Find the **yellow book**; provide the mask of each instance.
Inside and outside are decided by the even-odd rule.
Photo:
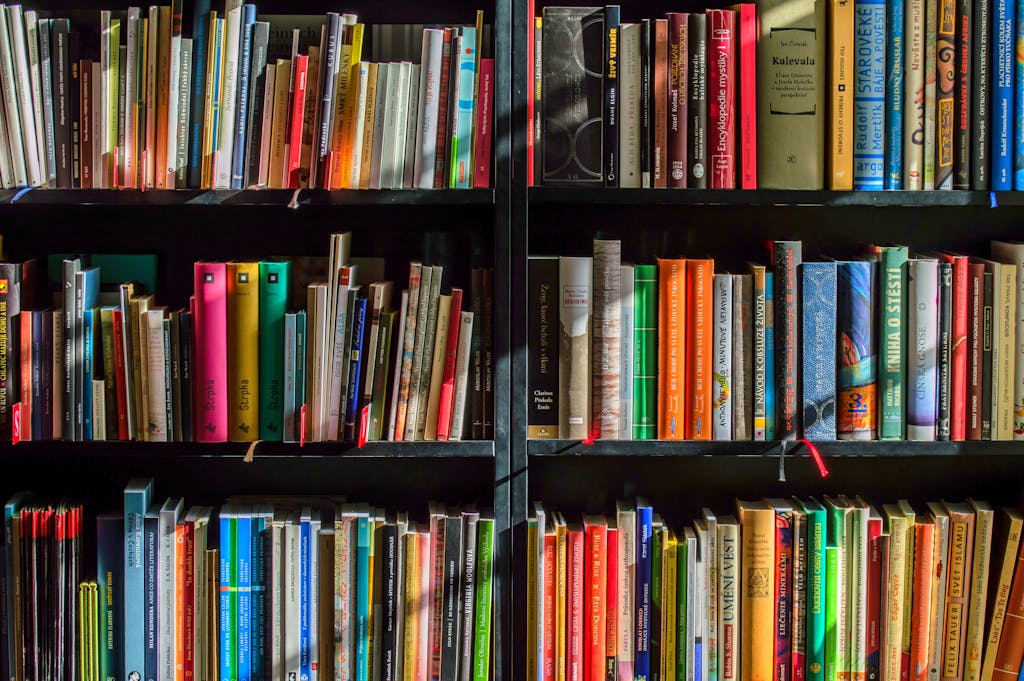
[[[447,343],[449,331],[451,295],[440,295],[439,301],[429,384],[426,421],[424,428],[424,440],[436,440],[441,387],[443,380],[444,367],[447,353]]]
[[[354,146],[353,137],[356,129],[355,118],[357,111],[359,69],[364,28],[363,24],[352,25],[352,41],[348,67],[349,72],[347,82],[344,105],[344,113],[341,124],[342,147],[340,171],[341,175],[339,182],[343,184],[345,188],[352,188],[352,170]]]
[[[885,640],[880,642],[882,649],[882,661],[880,665],[882,670],[883,678],[898,679],[900,675],[903,634],[906,566],[908,554],[906,540],[910,524],[898,504],[887,504],[882,508],[890,537],[888,566],[884,566],[888,573],[887,581],[888,591],[883,597],[883,601],[886,605],[885,620]]]
[[[662,612],[664,620],[662,628],[664,639],[664,644],[662,650],[662,680],[667,681],[676,681],[677,623],[678,614],[676,604],[678,589],[678,541],[674,533],[669,533],[663,552],[663,567]]]
[[[830,190],[853,190],[853,122],[855,59],[854,50],[854,3],[847,0],[830,0],[829,19],[830,99],[831,111],[829,136],[830,154],[829,176]]]
[[[1011,584],[1018,556],[1018,549],[1024,524],[1024,516],[1016,509],[1004,508],[1001,512],[999,539],[1005,541],[997,541],[995,545],[1002,553],[1000,557],[997,553],[999,571],[998,580],[993,582],[994,591],[991,596],[992,608],[991,620],[984,655],[984,663],[981,674],[981,681],[992,681],[996,657],[1005,620]]]
[[[155,171],[154,180],[156,188],[161,189],[167,188],[167,166],[168,107],[170,88],[170,55],[171,23],[170,6],[159,6],[159,18],[157,54],[157,82],[155,158]]]
[[[278,59],[276,67],[274,106],[271,133],[271,140],[270,163],[268,184],[269,188],[285,188],[285,165],[286,161],[285,148],[287,138],[289,78],[283,76],[291,72],[291,60]],[[307,385],[311,377],[307,375]]]
[[[378,66],[377,62],[368,64],[367,91],[364,115],[363,128],[362,151],[360,159],[360,168],[358,189],[369,189],[370,173],[372,162],[373,131],[375,110],[377,99],[377,88]]]
[[[259,352],[259,262],[241,263],[232,262],[227,265],[228,367],[229,403],[228,415],[229,419],[228,439],[232,441],[251,442],[257,440],[259,429],[259,394],[258,390]]]
[[[973,539],[975,519],[973,510],[965,503],[944,503],[950,517],[950,536],[948,560],[949,567],[945,608],[945,638],[940,678],[944,681],[962,681],[964,677],[964,654],[971,583]]]
[[[773,675],[774,657],[774,632],[772,627],[764,624],[774,622],[774,590],[773,577],[775,570],[775,512],[767,503],[762,501],[736,501],[741,529],[742,572],[741,589],[741,604],[742,622],[741,637],[743,654],[741,680],[746,681],[771,681]]]
[[[1013,425],[1014,421],[1014,366],[1016,323],[1016,280],[1015,265],[1008,263],[998,263],[995,273],[994,289],[997,293],[993,312],[995,319],[993,334],[993,371],[994,377],[992,439],[1006,441],[1014,439]]]
[[[403,681],[416,681],[417,663],[416,655],[419,637],[418,627],[419,623],[419,615],[418,610],[421,605],[419,600],[420,586],[420,577],[418,552],[419,548],[419,534],[411,531],[405,535],[405,579],[404,642]]]
[[[994,511],[988,503],[972,501],[968,502],[975,515],[975,528],[973,544],[973,557],[971,585],[965,646],[964,667],[964,681],[980,681],[982,666],[982,653],[985,634],[986,606],[988,599],[989,568],[993,549],[992,542],[994,519]]]
[[[904,565],[904,594],[902,640],[901,649],[905,660],[910,658],[913,637],[912,625],[913,619],[913,610],[912,603],[914,570],[913,559],[916,554],[915,548],[916,540],[916,513],[908,501],[904,499],[898,502],[901,511],[906,520],[906,536],[905,543],[906,557]]]
[[[567,596],[566,592],[568,583],[567,540],[567,526],[564,517],[560,514],[556,514],[554,518],[555,524],[556,546],[556,593],[555,624],[556,628],[555,649],[555,681],[566,681],[567,659],[567,633],[566,629],[567,615]]]
[[[218,26],[220,26],[216,11],[211,11],[209,19],[206,76],[204,111],[204,124],[203,128],[201,182],[203,188],[212,188],[212,150],[215,143],[212,124],[214,102],[216,98],[215,90],[219,36]]]

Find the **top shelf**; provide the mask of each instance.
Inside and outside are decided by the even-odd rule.
[[[630,189],[595,187],[530,187],[529,192],[530,203],[536,205],[653,205],[794,206],[938,207],[951,206],[996,207],[1005,206],[1024,207],[1024,192],[940,191],[835,191],[789,190]]]
[[[326,190],[314,189],[292,190],[264,189],[234,190],[164,190],[22,189],[0,191],[0,206],[21,205],[54,206],[175,206],[179,205],[210,206],[277,206],[297,208],[305,206],[384,206],[389,205],[412,206],[447,206],[494,205],[494,189],[456,190],[452,189],[406,190]]]

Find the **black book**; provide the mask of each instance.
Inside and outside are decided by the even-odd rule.
[[[449,80],[447,84],[442,84],[447,88],[443,96],[447,96],[448,100],[447,115],[447,129],[444,150],[444,173],[442,177],[442,188],[454,187],[451,181],[452,167],[452,141],[457,137],[458,85],[458,78],[459,70],[458,65],[461,52],[461,37],[459,28],[451,28],[451,61],[449,69]]]
[[[381,681],[398,681],[397,672],[397,656],[401,654],[402,648],[398,639],[399,564],[399,546],[398,529],[395,522],[386,522],[383,527],[383,559],[380,563],[382,571],[380,586],[382,592],[381,651]]]
[[[470,417],[468,421],[470,425],[469,438],[476,440],[483,439],[483,333],[482,329],[483,305],[483,268],[474,268],[471,272],[470,301],[470,309],[473,314],[474,321],[471,339],[468,396],[466,408]],[[467,440],[465,427],[462,438]],[[480,324],[475,320],[481,320]]]
[[[463,550],[462,517],[457,515],[450,515],[445,518],[444,525],[442,615],[440,681],[458,681],[459,677],[461,619]]]
[[[159,560],[159,506],[154,505],[150,507],[144,518],[143,548],[144,552],[144,582],[145,620],[142,624],[145,632],[144,667],[144,679],[139,681],[157,681],[158,665],[158,652],[160,644],[169,645],[159,640],[158,611],[158,589],[157,585]]]
[[[543,119],[542,84],[543,78],[543,19],[535,16],[534,37],[534,63],[533,82],[530,83],[531,91],[529,96],[533,98],[534,103],[533,122],[533,145],[534,185],[542,185],[543,161],[543,146],[542,141]]]
[[[773,245],[772,254],[774,277],[774,328],[775,350],[776,414],[776,436],[778,440],[795,440],[801,433],[801,407],[798,393],[800,348],[799,343],[799,311],[797,305],[799,299],[798,272],[802,259],[802,245],[800,241],[775,241]]]
[[[68,84],[68,122],[70,130],[70,154],[71,186],[75,188],[81,187],[80,131],[80,73],[79,42],[77,33],[70,33],[68,37],[68,54],[67,58],[69,75]]]
[[[983,282],[982,363],[982,402],[981,440],[992,440],[992,410],[993,344],[993,311],[993,275],[992,271],[985,271]]]
[[[180,412],[181,434],[182,441],[189,442],[193,440],[192,417],[192,376],[193,372],[192,349],[192,317],[191,312],[181,311],[178,318],[180,377],[179,391],[181,408]]]
[[[48,440],[53,439],[53,309],[48,309],[39,313],[41,319],[40,358],[41,402],[32,406],[34,410],[38,409],[42,414],[42,420],[41,429],[35,439]]]
[[[604,187],[619,187],[618,169],[619,163],[620,94],[619,81],[620,17],[620,7],[616,5],[607,5],[604,9],[604,60],[603,85],[604,99],[602,113],[603,132],[602,159]]]
[[[75,412],[76,374],[74,368],[76,341],[76,320],[75,305],[76,273],[81,269],[81,262],[79,258],[63,260],[63,301],[64,347],[63,353],[64,369],[64,392],[62,404],[63,412],[62,435],[64,440],[71,441],[76,441],[75,426]]]
[[[172,399],[169,406],[173,417],[173,429],[168,422],[168,441],[182,441],[181,422],[180,416],[182,411],[181,392],[181,355],[180,312],[171,312],[168,319],[170,335],[170,370]]]
[[[989,120],[990,96],[991,42],[991,5],[989,0],[975,0],[974,6],[972,46],[973,84],[971,95],[973,128],[972,141],[971,189],[985,191],[989,190],[989,152],[991,132]]]
[[[957,0],[956,43],[954,109],[954,150],[953,189],[970,190],[971,174],[971,155],[973,130],[971,116],[971,95],[973,72],[971,39],[972,35],[972,0]]]
[[[274,555],[274,538],[273,519],[268,518],[266,528],[260,535],[260,541],[262,546],[263,580],[265,594],[273,594],[282,587],[274,581],[274,566],[279,565],[281,561],[280,555]],[[262,678],[253,681],[277,681],[274,674],[274,669],[267,651],[272,651],[275,633],[274,608],[266,604],[262,611],[261,635],[259,638],[264,654],[262,666],[263,670]],[[205,547],[195,546],[195,558],[197,562],[205,559]],[[282,536],[284,529],[280,529]]]
[[[459,677],[460,681],[469,681],[472,677],[475,590],[477,557],[476,553],[477,539],[477,532],[480,516],[479,512],[463,512],[462,517],[463,553],[462,564],[462,599],[460,616],[462,620],[460,636]]]
[[[19,344],[20,280],[21,274],[19,265],[15,263],[0,263],[0,440],[11,441],[13,433],[13,407],[19,400]]]
[[[938,378],[937,392],[938,412],[936,439],[942,441],[949,441],[951,434],[951,367],[953,298],[952,271],[952,262],[938,262],[939,280],[938,364],[937,368]]]
[[[652,93],[651,88],[653,72],[654,48],[652,25],[650,19],[642,19],[640,23],[641,56],[640,111],[640,154],[641,188],[652,188],[653,169],[652,126]]]
[[[494,268],[484,268],[482,275],[483,290],[482,295],[482,321],[481,325],[482,363],[482,438],[486,440],[494,439],[494,408],[493,375],[493,280]]]
[[[528,393],[527,436],[531,438],[557,438],[559,421],[559,390],[558,386],[559,368],[559,257],[530,257],[528,261],[528,286],[529,316],[527,333],[528,357]]]
[[[687,86],[687,113],[689,117],[687,151],[688,179],[687,188],[707,188],[707,101],[706,18],[703,13],[691,13],[688,20],[688,34],[689,82]]]
[[[243,188],[257,184],[259,179],[259,165],[261,149],[262,127],[265,100],[267,51],[269,31],[269,23],[260,21],[253,26],[252,62],[250,80],[250,88],[249,117],[246,141],[247,147],[245,173],[243,180]]]
[[[52,59],[54,136],[56,171],[56,187],[61,188],[72,188],[72,174],[70,85],[69,38],[69,21],[65,19],[55,19],[50,22]]]
[[[543,158],[542,185],[602,184],[602,126],[604,54],[604,10],[599,8],[545,7],[543,17],[542,136]],[[578,58],[582,54],[583,64]]]

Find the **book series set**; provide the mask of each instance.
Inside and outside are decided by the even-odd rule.
[[[605,439],[722,440],[1024,440],[1024,329],[1020,325],[1024,303],[1024,243],[993,241],[988,259],[947,252],[910,252],[906,246],[865,246],[863,256],[848,260],[804,261],[800,241],[773,241],[768,265],[752,263],[744,274],[716,273],[714,259],[665,258],[652,265],[623,263],[621,241],[594,240],[592,257],[529,257],[528,397],[528,438]]]
[[[349,189],[462,188],[490,186],[494,74],[490,28],[479,11],[474,26],[365,25],[353,14],[328,13],[324,16],[257,15],[256,5],[229,0],[220,12],[206,0],[196,0],[189,22],[181,0],[169,5],[74,13],[69,19],[0,4],[0,185],[5,187],[184,189],[301,188]]]
[[[527,680],[536,681],[634,679],[745,681],[839,681],[843,679],[1009,681],[1017,679],[1024,654],[1024,545],[1020,544],[1022,516],[1016,509],[994,509],[986,502],[932,502],[917,508],[905,500],[876,507],[859,498],[737,500],[734,513],[722,516],[705,507],[697,520],[673,527],[645,501],[619,502],[615,514],[568,517],[537,504],[527,520],[528,556]]]
[[[369,505],[321,498],[231,498],[220,507],[186,506],[181,498],[153,499],[153,480],[131,479],[123,492],[124,513],[100,513],[93,532],[82,507],[42,502],[27,493],[16,494],[4,505],[3,554],[0,588],[5,607],[0,622],[2,669],[14,681],[45,678],[90,681],[121,679],[217,680],[368,679],[438,678],[447,681],[487,681],[493,677],[491,649],[494,518],[490,511],[431,504],[425,522]],[[87,558],[83,546],[96,548]]]
[[[619,4],[596,7],[544,7],[540,13],[529,3],[528,169],[530,184],[651,188],[891,190],[1024,190],[1024,77],[1018,45],[1024,30],[1020,7],[1011,0],[760,0],[724,8],[668,13],[661,18],[624,22]]]
[[[385,280],[383,259],[350,257],[350,233],[332,235],[326,270],[293,273],[292,261],[194,263],[194,292],[187,309],[167,310],[135,282],[104,282],[101,266],[88,266],[89,257],[64,258],[61,287],[52,307],[40,290],[35,262],[0,264],[0,437],[15,441],[62,439],[70,441],[110,440],[224,442],[285,441],[285,442],[493,439],[493,403],[491,369],[492,270],[473,268],[468,292],[457,286],[442,287],[444,267],[410,263],[409,286],[396,297],[393,283]],[[299,311],[289,311],[290,290],[297,290]]]

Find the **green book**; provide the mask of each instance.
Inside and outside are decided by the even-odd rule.
[[[807,515],[808,527],[807,599],[806,658],[807,681],[824,681],[826,661],[825,638],[827,627],[826,618],[826,562],[827,520],[825,510],[815,499],[802,504]]]
[[[226,627],[227,641],[226,649],[229,653],[226,667],[228,672],[227,681],[238,681],[238,607],[239,603],[238,590],[238,569],[239,565],[237,543],[237,513],[232,513],[229,519],[229,535],[228,542],[229,554],[227,563],[229,580],[228,585],[228,622]]]
[[[825,661],[824,675],[825,681],[838,681],[838,670],[841,665],[839,660],[838,607],[838,600],[837,581],[839,564],[842,559],[839,547],[828,545],[825,549],[826,578],[825,625],[824,657]]]
[[[490,675],[491,604],[492,596],[492,567],[494,518],[481,517],[478,524],[477,551],[473,662],[473,681],[489,681]]]
[[[112,306],[100,308],[102,356],[105,401],[105,420],[106,436],[108,440],[118,439],[118,415],[114,345],[113,314],[116,308]]]
[[[688,599],[688,556],[689,548],[685,536],[678,541],[677,552],[676,620],[677,624],[676,647],[676,678],[682,680],[687,679],[687,654],[689,649],[688,630],[688,609],[687,605]]]
[[[284,319],[286,313],[290,268],[290,262],[259,262],[259,410],[259,439],[270,441],[281,441],[283,437],[284,387]]]
[[[655,670],[660,669],[662,633],[662,627],[664,620],[664,609],[662,589],[663,579],[663,553],[669,532],[660,518],[655,518],[652,525],[651,577],[650,596],[651,606],[649,636],[650,669]]]
[[[657,318],[658,314],[657,291],[657,265],[635,265],[634,299],[634,373],[633,422],[632,435],[633,439],[657,439],[657,345],[658,341]]]
[[[908,249],[903,246],[880,247],[879,252],[881,280],[881,318],[879,362],[880,438],[884,440],[900,440],[905,438],[905,422],[904,389],[907,359],[905,333],[907,321],[907,269]]]
[[[378,331],[370,410],[370,420],[368,434],[368,440],[382,440],[385,418],[385,409],[388,404],[388,388],[391,384],[388,380],[389,368],[389,359],[392,355],[392,342],[396,317],[400,312],[392,311],[381,314]]]
[[[834,631],[835,637],[830,650],[828,638],[826,642],[826,666],[827,674],[826,681],[835,681],[848,678],[851,671],[850,638],[851,614],[849,596],[849,566],[847,553],[850,549],[849,544],[852,538],[850,528],[852,509],[840,500],[826,497],[825,504],[828,514],[828,529],[826,543],[826,577],[827,587],[826,604],[832,604],[833,612],[827,612],[827,627],[831,627],[828,636]],[[827,563],[830,556],[837,562],[834,568]]]

